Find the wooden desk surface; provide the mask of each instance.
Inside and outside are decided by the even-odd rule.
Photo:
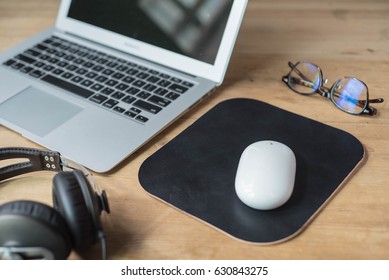
[[[96,174],[99,185],[108,192],[112,211],[103,221],[108,238],[108,258],[113,259],[389,259],[389,90],[389,2],[380,0],[294,0],[251,0],[247,10],[224,83],[215,93],[142,148],[112,172],[105,174]],[[154,199],[144,192],[137,179],[137,173],[140,165],[145,159],[195,121],[211,108],[223,100],[238,97],[244,97],[257,99],[349,132],[354,135],[365,145],[368,156],[367,162],[304,231],[292,240],[277,245],[265,246],[255,246],[242,243]],[[376,117],[359,117],[346,114],[337,109],[328,101],[317,96],[311,98],[292,93],[281,81],[281,76],[288,72],[288,61],[296,62],[300,60],[311,61],[321,66],[330,83],[345,75],[353,75],[368,83],[371,98],[382,97],[387,101],[376,106],[380,112]],[[42,0],[14,1],[0,0],[0,50],[4,50],[37,32],[54,24],[59,0]],[[51,204],[50,176],[37,174],[32,176],[3,183],[0,187],[0,203],[18,199],[31,199]],[[17,146],[40,147],[5,127],[0,126],[0,146]],[[97,247],[88,257],[99,258],[99,252]],[[70,258],[79,258],[75,253]]]

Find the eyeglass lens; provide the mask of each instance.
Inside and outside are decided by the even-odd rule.
[[[313,64],[304,62],[297,63],[293,68],[289,75],[289,84],[292,89],[299,93],[306,94],[311,94],[316,92],[321,85],[322,78],[321,76],[321,72],[319,67]]]
[[[357,114],[362,112],[366,106],[367,101],[368,97],[367,88],[365,84],[357,79],[353,78],[346,77],[337,81],[332,88],[332,92],[331,97],[332,101],[341,109],[351,113]]]

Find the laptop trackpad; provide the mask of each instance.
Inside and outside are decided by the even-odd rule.
[[[0,104],[0,117],[11,123],[39,136],[42,137],[44,136],[83,110],[83,108],[66,101],[34,87],[29,87],[11,98]]]

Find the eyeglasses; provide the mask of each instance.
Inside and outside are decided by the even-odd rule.
[[[365,83],[354,77],[347,76],[337,80],[330,88],[323,86],[327,83],[327,79],[323,80],[322,70],[315,64],[308,62],[298,62],[294,64],[290,62],[287,64],[292,68],[288,75],[283,76],[282,80],[287,84],[289,88],[298,93],[305,95],[319,94],[331,100],[333,104],[341,110],[348,113],[356,115],[362,114],[373,115],[377,115],[377,110],[369,105],[369,103],[381,103],[385,100],[383,98],[369,99],[368,87]]]

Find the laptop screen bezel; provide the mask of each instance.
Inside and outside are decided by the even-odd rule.
[[[215,63],[212,65],[162,48],[109,31],[68,17],[68,13],[70,6],[72,0],[62,0],[59,9],[58,16],[56,22],[56,28],[78,36],[101,44],[157,63],[183,72],[191,75],[205,78],[213,81],[217,84],[221,84],[223,80],[243,16],[248,0],[234,0],[233,4],[221,42],[216,56]]]

